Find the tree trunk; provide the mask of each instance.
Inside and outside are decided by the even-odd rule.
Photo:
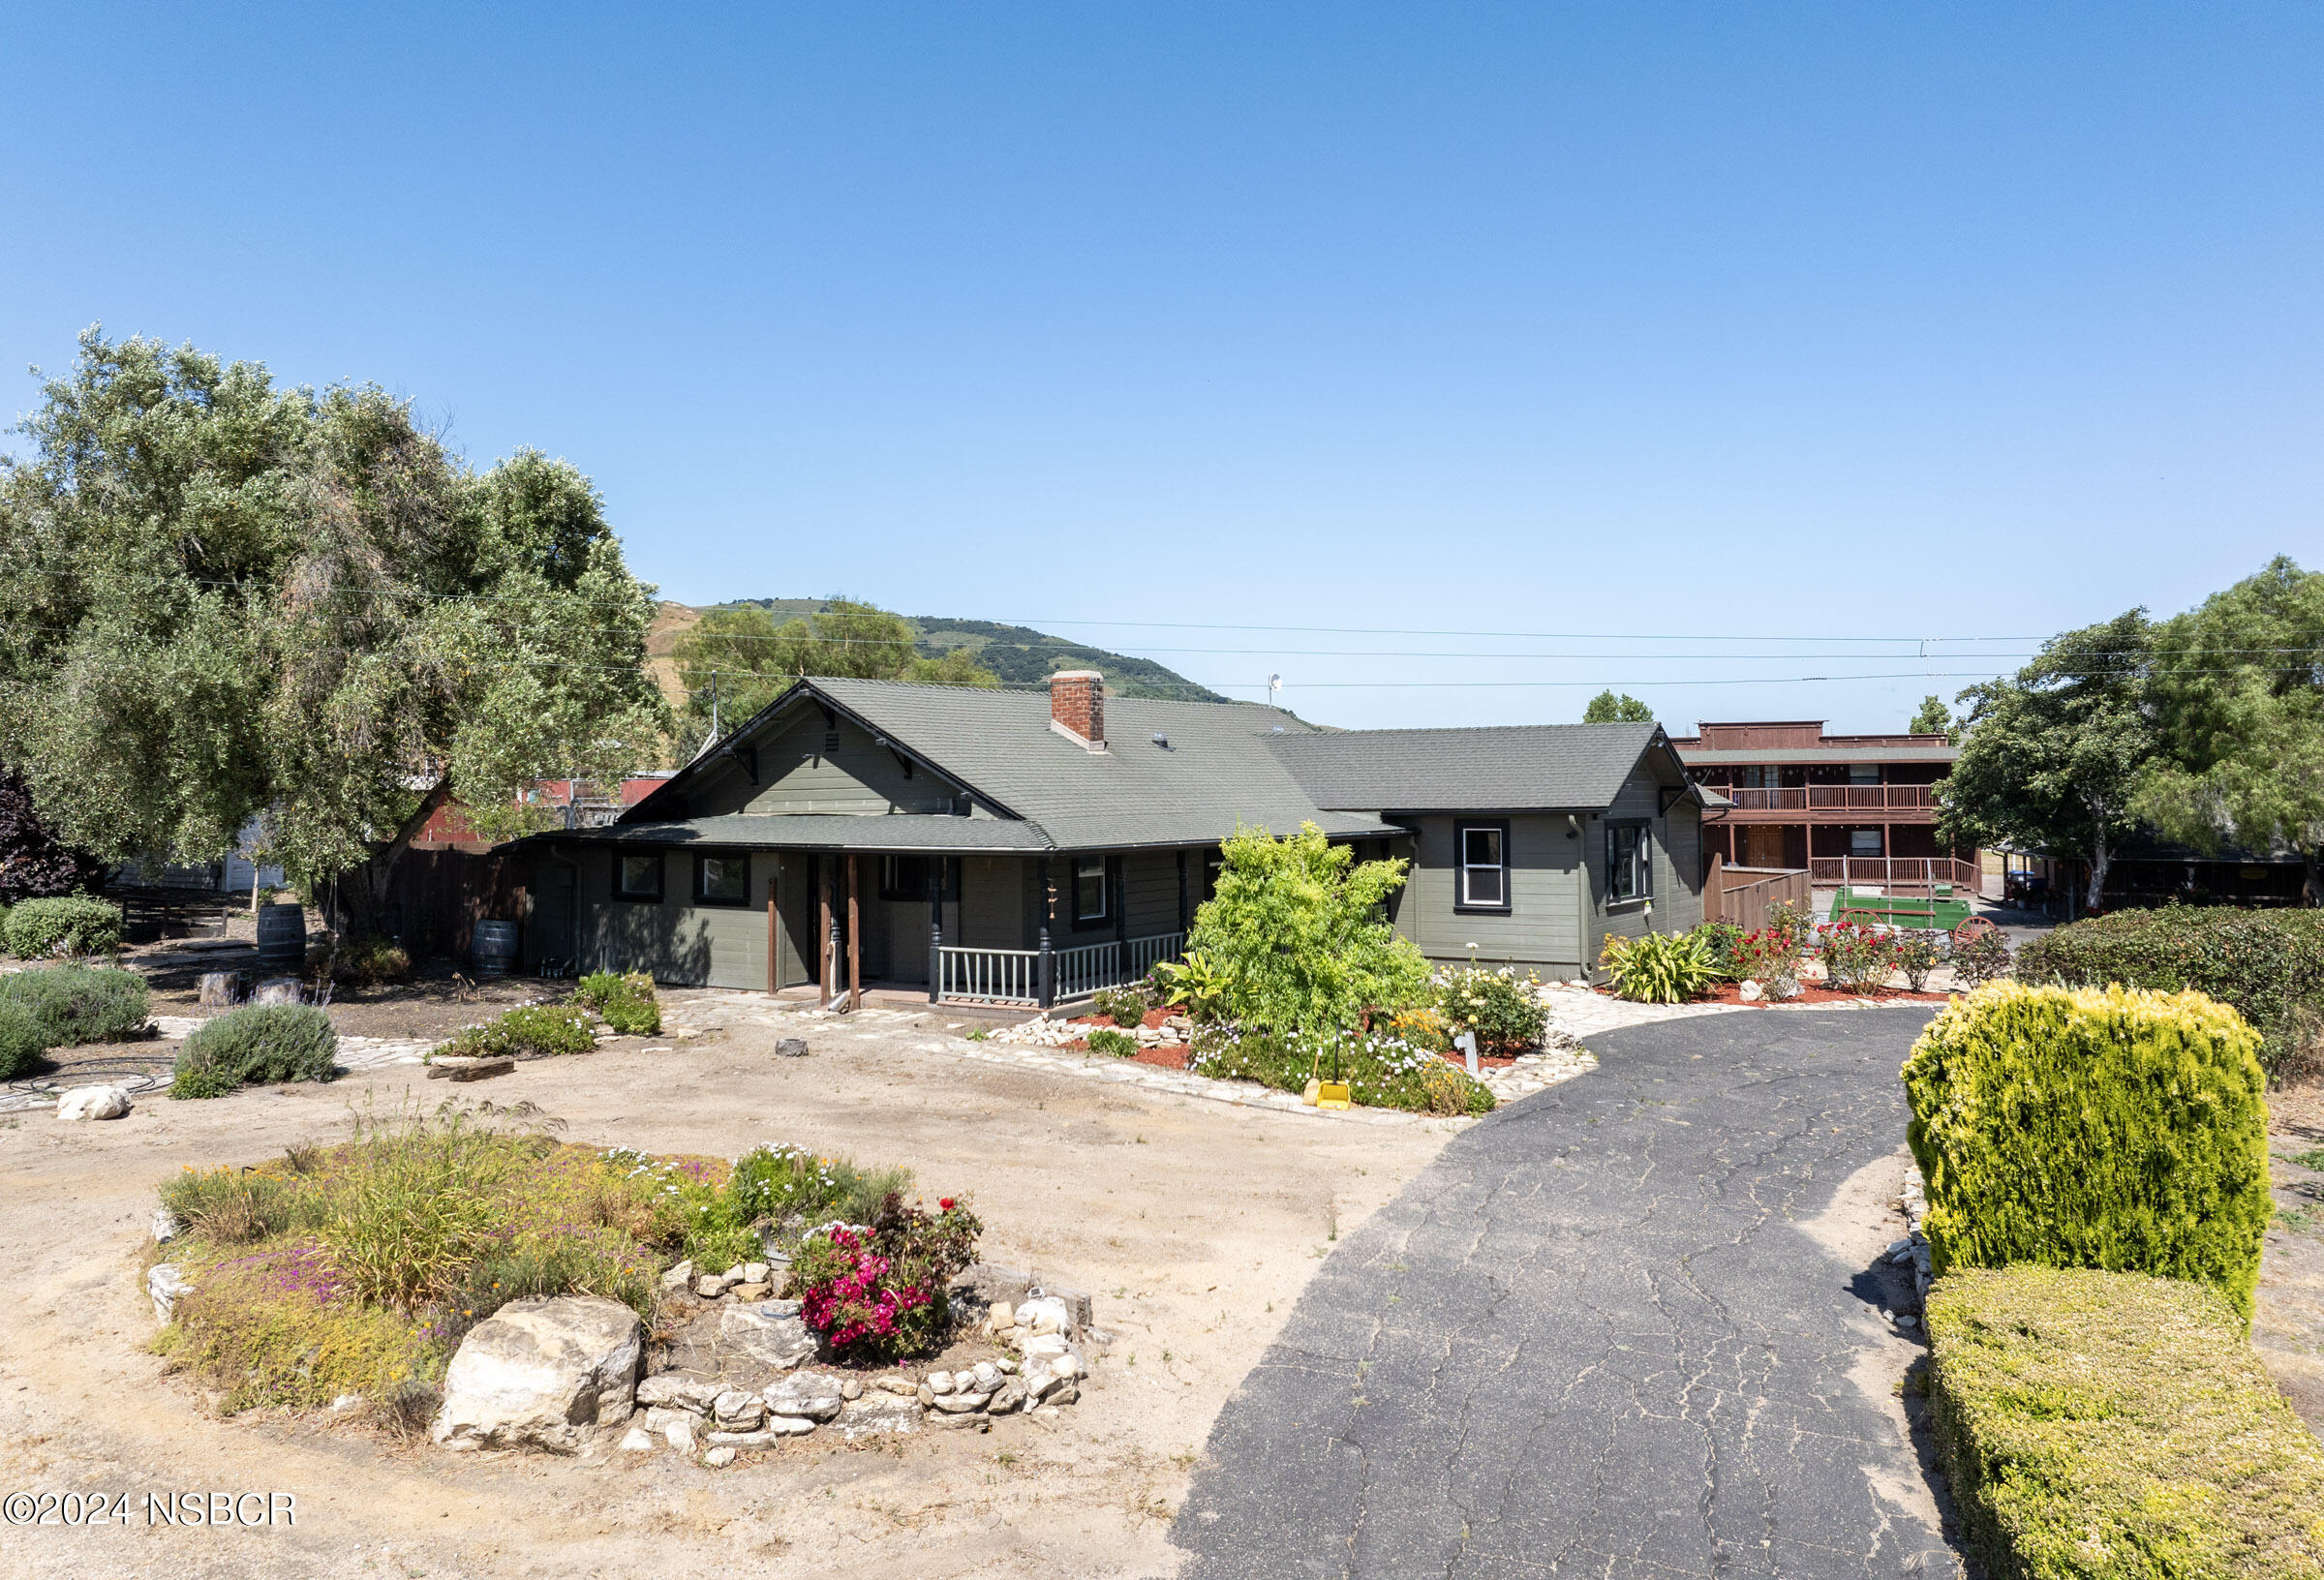
[[[2094,840],[2086,903],[2086,911],[2095,913],[2102,908],[2103,886],[2110,866],[2111,856],[2102,836]]]
[[[375,848],[365,862],[334,884],[337,915],[332,921],[344,940],[384,933],[392,871],[416,836],[434,814],[452,800],[447,780],[439,779],[390,840]]]

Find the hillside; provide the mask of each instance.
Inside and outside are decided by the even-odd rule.
[[[964,647],[1008,685],[1039,684],[1057,668],[1093,668],[1103,673],[1110,691],[1116,695],[1173,700],[1218,702],[1229,700],[1183,678],[1160,663],[1077,643],[1024,626],[961,618],[907,616],[920,653],[932,658]],[[655,675],[675,707],[685,701],[669,655],[679,636],[700,618],[700,609],[664,602],[654,624],[649,642]],[[822,609],[824,599],[734,599],[766,608],[780,621]]]

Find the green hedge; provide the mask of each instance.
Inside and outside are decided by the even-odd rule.
[[[2236,1007],[2266,1040],[2261,1058],[2274,1079],[2282,1079],[2301,1062],[2324,1055],[2313,1044],[2324,1009],[2324,911],[2257,911],[2228,907],[2172,907],[2124,912],[2061,927],[2021,951],[2015,972],[2021,981],[2096,987],[2111,983],[2164,991],[2195,989]]]
[[[1928,1382],[1937,1435],[1969,1549],[1992,1580],[2324,1580],[2324,1451],[2272,1382],[2227,1301],[2198,1285],[2117,1273],[2025,1266],[1951,1272],[1936,1281],[1925,1307],[1932,1352]]]
[[[10,953],[23,959],[44,958],[58,953],[75,956],[118,954],[123,917],[119,906],[81,895],[25,900],[8,909],[5,920],[6,943]]]
[[[174,1098],[208,1098],[222,1096],[248,1084],[305,1080],[325,1081],[333,1079],[336,1034],[324,1011],[306,1005],[261,1005],[229,1011],[199,1026],[180,1048],[170,1091]]]
[[[19,1006],[34,1018],[44,1048],[129,1039],[142,1032],[149,1018],[149,991],[143,977],[120,968],[63,964],[0,976],[0,998]]]
[[[1912,1110],[1909,1139],[1925,1179],[1929,1210],[1925,1226],[1935,1270],[2024,1262],[2144,1272],[2215,1285],[2248,1320],[2271,1203],[2258,1035],[2232,1010],[2195,993],[2168,995],[2119,988],[2038,988],[2006,981],[1989,986],[1941,1011],[1919,1039],[1902,1072]]]
[[[0,1080],[14,1079],[41,1059],[50,1045],[45,1041],[37,1018],[27,1008],[12,999],[0,998]]]

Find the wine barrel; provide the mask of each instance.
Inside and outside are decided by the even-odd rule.
[[[296,903],[273,903],[259,907],[257,914],[257,947],[260,965],[269,973],[297,972],[304,967],[307,932],[303,906]]]
[[[518,924],[506,921],[482,920],[474,925],[472,940],[472,957],[474,969],[479,976],[504,976],[517,969],[519,955],[519,936]]]

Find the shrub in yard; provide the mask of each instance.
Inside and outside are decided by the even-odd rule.
[[[801,1301],[801,1318],[836,1353],[885,1360],[939,1348],[951,1323],[947,1286],[973,1261],[975,1241],[983,1227],[964,1203],[944,1198],[936,1214],[903,1205],[899,1195],[889,1196],[867,1230],[839,1225],[812,1233],[801,1243],[786,1276],[784,1295]]]
[[[1441,1053],[1451,1050],[1452,1030],[1439,1011],[1427,1008],[1413,1008],[1393,1012],[1386,1018],[1385,1034],[1422,1049]],[[1375,1020],[1375,1030],[1381,1029],[1379,1022]]]
[[[1446,970],[1438,980],[1437,1009],[1452,1033],[1475,1031],[1481,1052],[1509,1055],[1538,1047],[1546,1028],[1548,1012],[1532,994],[1532,982],[1519,978],[1511,967],[1492,969],[1470,964]]]
[[[1934,929],[1915,928],[1903,931],[1893,941],[1894,966],[1906,976],[1909,989],[1917,992],[1925,990],[1926,979],[1944,958],[1944,951],[1939,935]]]
[[[305,1005],[249,1006],[223,1014],[198,1027],[179,1048],[170,1093],[175,1098],[221,1097],[247,1084],[332,1079],[337,1036],[324,1011]]]
[[[1982,932],[1952,946],[1950,957],[1956,980],[1963,986],[1973,989],[1987,983],[2000,980],[2011,974],[2012,964],[2011,952],[2004,936],[1998,929]]]
[[[331,955],[328,970],[333,981],[353,986],[368,987],[410,981],[413,968],[409,951],[392,939],[375,933],[337,947]]]
[[[2275,1386],[2225,1299],[2196,1285],[2119,1273],[2020,1266],[1955,1271],[1937,1280],[1925,1308],[1932,1353],[1928,1383],[1938,1440],[1970,1549],[1987,1574],[2035,1580],[2109,1577],[2174,1580],[2324,1580],[2324,1452]]]
[[[1616,995],[1627,1000],[1657,1003],[1684,1003],[1707,993],[1722,976],[1704,940],[1692,933],[1649,933],[1634,938],[1607,936],[1602,954],[1602,963],[1607,967]]]
[[[1731,970],[1735,980],[1768,984],[1780,977],[1797,978],[1803,946],[1799,935],[1788,927],[1769,926],[1745,934],[1731,945],[1728,952]]]
[[[2301,1039],[2302,1010],[2324,1010],[2324,910],[2268,911],[2172,905],[2154,910],[2122,912],[2060,927],[2021,951],[2015,969],[2020,980],[2091,987],[2113,983],[2166,991],[2193,988],[2235,1006],[2264,1038],[2263,1061],[2278,1080],[2290,1076],[2303,1056],[2314,1056]]]
[[[1870,927],[1845,922],[1819,927],[1815,942],[1816,951],[1825,967],[1827,984],[1836,989],[1859,991],[1883,986],[1895,962],[1895,947],[1889,935]]]
[[[1145,994],[1134,987],[1102,990],[1094,996],[1092,1007],[1095,1013],[1107,1017],[1118,1027],[1133,1029],[1142,1026],[1150,1006]]]
[[[1290,1043],[1266,1033],[1215,1026],[1199,1031],[1191,1046],[1193,1069],[1210,1078],[1251,1079],[1279,1090],[1300,1092],[1311,1075],[1345,1079],[1355,1105],[1428,1112],[1489,1113],[1496,1104],[1490,1090],[1434,1051],[1389,1033],[1354,1034]],[[1449,1110],[1445,1106],[1456,1092],[1460,1108]],[[1451,1085],[1439,1072],[1449,1072],[1458,1082]]]
[[[1740,926],[1727,922],[1709,921],[1699,925],[1692,934],[1701,945],[1713,968],[1723,980],[1738,980],[1734,950],[1747,933]]]
[[[1129,1033],[1109,1027],[1091,1029],[1086,1039],[1088,1051],[1120,1057],[1134,1056],[1139,1050],[1139,1043]]]
[[[661,1029],[660,1012],[652,978],[644,973],[616,974],[608,971],[586,974],[577,984],[572,1002],[597,1014],[609,1028],[625,1035],[657,1035]]]
[[[585,1016],[570,1007],[535,1005],[514,1008],[485,1025],[467,1027],[435,1052],[458,1056],[507,1056],[531,1058],[587,1053],[596,1044]]]
[[[1179,960],[1157,962],[1151,975],[1159,989],[1158,1001],[1181,1013],[1195,1022],[1208,1022],[1219,1018],[1228,981],[1215,960],[1205,951],[1189,949]]]
[[[43,958],[53,956],[116,955],[119,947],[123,916],[118,906],[81,895],[24,900],[10,908],[6,916],[6,943],[10,953],[23,959]]]
[[[1935,1270],[2025,1262],[2142,1272],[2216,1285],[2248,1320],[2251,1312],[2263,1232],[2272,1215],[2257,1035],[2233,1010],[2195,993],[2168,995],[2119,988],[2042,988],[1999,982],[1946,1006],[1919,1038],[1902,1072],[1912,1112],[1908,1139],[1924,1176],[1930,1208],[1925,1224]]]
[[[14,1079],[42,1058],[50,1045],[44,1040],[38,1019],[27,1008],[12,999],[0,996],[0,1079]]]
[[[1314,1035],[1356,1024],[1366,1009],[1397,1009],[1428,1001],[1431,972],[1427,959],[1386,920],[1386,900],[1403,885],[1408,863],[1401,859],[1356,864],[1350,847],[1333,843],[1311,822],[1278,842],[1263,829],[1241,829],[1227,842],[1214,896],[1199,908],[1187,942],[1215,967],[1221,985],[1217,1012],[1223,1018],[1288,1037]]]
[[[900,1195],[910,1188],[911,1171],[900,1167],[865,1170],[844,1157],[817,1156],[796,1146],[780,1144],[756,1148],[736,1161],[725,1189],[741,1224],[773,1226],[836,1217],[853,1223],[869,1223],[890,1195]]]
[[[126,1040],[142,1033],[149,1018],[149,992],[144,979],[133,971],[70,963],[22,971],[0,978],[0,997],[19,1006],[34,1018],[46,1048]]]

